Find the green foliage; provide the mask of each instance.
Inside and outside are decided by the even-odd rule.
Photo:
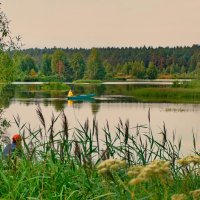
[[[132,63],[128,62],[130,63],[125,63],[122,67],[121,72],[126,75],[131,75],[132,67]]]
[[[132,72],[133,76],[135,76],[140,79],[146,78],[145,77],[145,69],[144,64],[145,63],[136,61],[133,63]]]
[[[66,53],[63,51],[59,49],[58,49],[53,53],[52,57],[51,66],[53,75],[58,74],[59,77],[64,79],[65,80],[69,81],[72,80],[72,70],[69,64]]]
[[[116,69],[106,60],[103,62],[104,68],[105,66],[105,71],[106,75],[105,79],[112,79],[115,73]]]
[[[65,81],[64,78],[58,77],[60,76],[56,74],[56,75],[45,76],[40,74],[39,75],[37,78],[37,81],[46,82],[58,82]]]
[[[184,83],[179,85],[183,88],[188,88],[192,89],[197,90],[200,88],[200,80],[193,80],[191,81],[184,81],[182,82]]]
[[[112,80],[116,78],[123,79],[123,80],[136,78],[143,79],[149,78],[154,79],[155,77],[174,78],[198,78],[199,76],[198,67],[200,47],[196,45],[191,47],[161,48],[145,48],[147,47],[139,48],[115,48],[81,49],[59,49],[55,48],[49,49],[46,48],[42,49],[28,49],[19,51],[21,54],[18,58],[17,65],[19,69],[21,68],[20,60],[28,54],[34,61],[36,68],[25,67],[23,70],[19,70],[15,79],[19,80],[23,80],[24,76],[30,73],[31,68],[45,76],[57,75],[57,74],[60,80],[69,81],[86,78],[89,79],[101,79]],[[70,57],[68,62],[67,54]],[[85,61],[87,61],[87,66],[85,66]],[[11,55],[15,54],[11,51]],[[29,72],[25,70],[29,68]],[[149,66],[153,66],[154,64],[155,68]]]
[[[65,90],[65,91],[70,89],[71,88],[67,85],[63,83],[53,82],[49,83],[42,84],[41,89],[44,90]]]
[[[0,76],[0,80],[1,84],[3,82],[8,82],[13,81],[16,75],[16,72],[13,64],[13,60],[11,58],[8,53],[0,51],[0,73],[1,71]]]
[[[51,75],[52,71],[51,66],[51,55],[50,55],[46,53],[42,55],[42,58],[41,69],[40,69],[42,73],[46,76],[47,76]]]
[[[34,59],[29,55],[24,55],[26,56],[19,57],[19,64],[21,71],[25,72],[25,74],[29,74],[32,69],[36,71],[37,71],[36,65]]]
[[[70,63],[71,66],[73,70],[73,79],[75,80],[82,79],[84,75],[84,73],[86,66],[85,62],[81,53],[74,53],[71,58]]]
[[[20,36],[14,37],[11,33],[10,28],[9,30],[9,25],[10,21],[8,19],[6,15],[1,9],[1,7],[0,8],[0,50],[4,50],[3,51],[15,49],[20,47],[22,45],[19,45],[20,39],[21,39]],[[1,6],[1,2],[0,5]]]
[[[79,80],[73,81],[73,83],[102,83],[102,81],[100,80],[94,80],[86,79],[83,79]]]
[[[93,48],[91,51],[90,55],[88,59],[87,66],[85,74],[85,78],[88,79],[98,79],[96,80],[100,79],[100,80],[104,79],[105,75],[105,69],[100,58],[99,51],[98,53],[97,49]]]
[[[147,77],[150,79],[156,79],[158,74],[158,71],[156,67],[153,62],[150,62],[146,71]]]

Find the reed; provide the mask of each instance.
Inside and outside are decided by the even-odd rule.
[[[162,139],[157,141],[151,128],[150,109],[148,114],[149,120],[148,126],[141,125],[131,126],[128,120],[124,121],[120,119],[113,132],[110,128],[108,120],[103,130],[99,130],[96,118],[94,118],[90,126],[88,118],[84,124],[79,123],[79,127],[70,128],[67,117],[63,111],[56,116],[52,114],[50,126],[46,127],[46,122],[41,108],[38,107],[36,111],[42,127],[37,130],[32,130],[30,124],[22,124],[19,116],[13,117],[23,138],[23,150],[20,157],[17,157],[13,160],[0,160],[0,198],[9,199],[107,199],[111,200],[118,199],[126,200],[137,199],[170,199],[174,195],[182,194],[188,198],[192,199],[194,195],[198,196],[198,190],[200,187],[200,161],[198,148],[197,136],[193,135],[194,156],[186,158],[181,160],[181,139],[177,141],[174,134],[172,141],[168,139],[167,129],[164,122],[161,132]],[[60,131],[55,131],[55,124],[59,122],[61,118],[62,128]],[[99,139],[100,133],[106,137],[103,141]]]
[[[129,165],[138,164],[142,164],[144,165],[156,159],[163,159],[172,162],[175,167],[175,160],[180,158],[181,150],[181,138],[175,143],[175,133],[172,142],[167,137],[167,129],[163,121],[163,128],[160,133],[163,136],[161,141],[156,140],[151,128],[150,109],[148,112],[149,126],[138,125],[135,127],[131,128],[128,119],[124,122],[120,119],[115,131],[114,132],[110,130],[109,122],[107,121],[105,126],[100,134],[105,134],[105,141],[99,141],[99,135],[98,124],[95,118],[93,119],[91,129],[90,127],[88,118],[83,125],[79,123],[79,128],[69,128],[69,124],[66,116],[64,110],[56,116],[52,114],[50,126],[47,129],[46,124],[41,108],[39,106],[36,110],[39,120],[43,128],[39,128],[38,130],[34,131],[31,130],[30,125],[25,124],[21,124],[19,116],[14,118],[19,130],[19,132],[23,134],[24,138],[23,142],[26,149],[30,154],[29,148],[26,144],[26,140],[31,146],[31,152],[35,154],[30,156],[40,157],[38,153],[43,155],[50,154],[55,158],[63,160],[65,157],[70,158],[78,158],[79,163],[83,163],[83,159],[89,166],[96,165],[102,158],[106,159],[113,158],[125,159]],[[62,130],[58,132],[54,131],[55,124],[61,117],[62,125]],[[196,143],[197,138],[193,133],[193,139],[194,153],[198,155],[197,141]],[[73,149],[77,149],[79,145],[80,150],[79,154],[81,154],[82,162],[80,162],[80,156],[74,155]]]

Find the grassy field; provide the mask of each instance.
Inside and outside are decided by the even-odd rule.
[[[93,200],[97,199],[116,200],[141,200],[145,199],[154,200],[171,199],[175,200],[186,199],[200,199],[200,153],[197,138],[193,137],[193,148],[192,152],[193,156],[187,156],[183,158],[181,152],[182,147],[181,142],[174,137],[173,141],[168,140],[165,124],[163,124],[160,141],[155,140],[154,135],[151,128],[149,111],[149,126],[138,126],[133,129],[129,122],[120,120],[116,127],[115,134],[110,132],[109,124],[108,122],[103,131],[99,133],[97,122],[94,118],[91,128],[88,121],[76,128],[70,129],[65,113],[63,111],[57,116],[52,115],[51,124],[47,128],[45,119],[39,106],[37,112],[41,124],[41,128],[37,130],[32,130],[29,125],[21,124],[20,118],[15,118],[15,122],[18,126],[23,139],[22,144],[23,149],[19,149],[21,156],[14,156],[5,160],[0,159],[0,198],[5,200],[10,199],[61,199],[65,200],[88,199]],[[60,117],[62,120],[62,125],[63,129],[55,134],[54,129],[55,124]],[[104,140],[99,140],[100,134],[104,136]],[[5,145],[2,143],[1,148]]]

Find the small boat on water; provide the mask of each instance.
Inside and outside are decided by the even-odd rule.
[[[72,96],[68,96],[68,100],[87,100],[92,98],[97,95],[93,94],[81,94],[83,95]]]

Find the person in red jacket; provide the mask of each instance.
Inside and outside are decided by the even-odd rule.
[[[4,158],[12,156],[15,152],[17,153],[15,154],[20,153],[15,151],[19,151],[18,150],[20,151],[21,147],[21,142],[22,138],[21,138],[20,134],[14,134],[12,138],[12,143],[11,143],[7,145],[6,146],[3,151],[2,153],[3,157]]]

